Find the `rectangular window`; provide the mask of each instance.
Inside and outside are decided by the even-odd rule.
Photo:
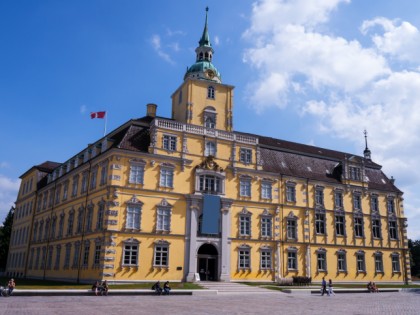
[[[288,254],[288,270],[297,270],[297,252],[295,251],[289,251]]]
[[[161,169],[160,178],[160,186],[163,187],[167,187],[172,188],[173,186],[173,169],[169,169],[163,168]]]
[[[326,271],[326,253],[324,252],[318,252],[317,255],[317,267],[318,271]]]
[[[375,271],[378,272],[383,272],[383,264],[382,255],[380,254],[375,254]]]
[[[221,182],[220,178],[216,177],[212,175],[200,175],[199,178],[199,190],[203,192],[213,193],[217,193],[221,192],[221,186],[220,182]]]
[[[62,246],[58,245],[56,247],[56,254],[54,268],[55,270],[59,270],[60,265],[61,251],[61,247]]]
[[[74,215],[74,213],[70,213],[69,215],[67,229],[67,235],[70,236],[73,234]]]
[[[97,167],[93,169],[91,174],[90,183],[90,188],[89,186],[90,190],[91,190],[96,188],[97,180],[97,175],[98,171]]]
[[[354,223],[355,235],[357,237],[363,237],[363,218],[359,217],[355,217],[354,219]]]
[[[349,167],[349,171],[350,179],[355,180],[359,180],[357,181],[361,180],[361,169],[357,167]]]
[[[372,222],[372,229],[373,237],[376,238],[381,238],[381,228],[380,219],[373,219]]]
[[[286,200],[289,202],[296,202],[296,189],[294,185],[287,185],[286,188]]]
[[[267,250],[262,250],[260,259],[261,259],[260,263],[261,269],[271,269],[272,263],[271,251]]]
[[[138,252],[139,248],[138,244],[125,244],[124,247],[123,265],[128,266],[137,266],[138,262]]]
[[[88,266],[89,261],[89,257],[90,247],[89,243],[86,243],[84,247],[83,260],[83,266]]]
[[[239,261],[239,268],[242,269],[249,269],[250,267],[250,250],[248,249],[239,249],[239,257],[238,255]]]
[[[365,255],[363,253],[359,253],[356,255],[357,263],[357,271],[360,272],[365,272]]]
[[[343,215],[337,215],[336,214],[335,219],[336,235],[339,236],[344,236],[345,234],[345,219]]]
[[[324,204],[324,191],[321,189],[316,189],[315,192],[315,199],[316,205],[318,205],[323,206]]]
[[[378,196],[377,198],[377,196],[372,196],[371,199],[371,211],[376,212],[380,211],[379,210]]]
[[[158,208],[157,211],[157,230],[160,231],[170,231],[171,211],[170,209],[162,208]]]
[[[101,245],[95,245],[94,261],[94,265],[97,266],[98,266],[100,262],[101,250]]]
[[[390,198],[388,199],[387,200],[387,209],[388,213],[395,213],[395,207],[394,198]]]
[[[240,196],[249,197],[251,197],[251,181],[248,179],[241,179],[240,182]]]
[[[316,233],[319,234],[325,234],[325,214],[317,213],[315,216]]]
[[[60,201],[60,195],[61,187],[60,185],[56,188],[55,195],[55,204],[58,204]]]
[[[245,164],[251,164],[252,162],[252,150],[247,148],[240,148],[240,162],[244,163]]]
[[[86,230],[84,231],[88,232],[91,232],[92,230],[93,213],[93,209],[94,208],[90,207],[88,209],[86,220]]]
[[[293,240],[297,239],[297,221],[294,219],[288,219],[287,222],[287,239],[293,239]]]
[[[82,177],[82,181],[81,192],[82,194],[86,192],[87,190],[87,189],[88,173],[84,173]]]
[[[168,261],[169,247],[166,245],[157,245],[156,244],[155,249],[154,266],[161,267],[167,267],[168,265]]]
[[[389,234],[390,238],[394,240],[398,239],[397,230],[397,222],[395,221],[389,221]]]
[[[261,220],[261,236],[264,237],[271,237],[272,233],[272,218],[270,217],[262,217]]]
[[[395,272],[400,272],[400,264],[399,255],[394,255],[396,254],[392,255],[392,271]]]
[[[78,189],[78,176],[74,176],[76,177],[73,177],[72,188],[72,195],[73,197],[77,195]]]
[[[337,263],[338,271],[341,272],[346,272],[347,270],[346,258],[346,254],[343,252],[338,252],[337,257]]]
[[[141,206],[132,204],[127,206],[127,210],[126,227],[128,229],[135,229],[139,230],[140,229],[141,211]]]
[[[340,191],[335,191],[334,196],[335,207],[338,208],[343,208],[343,193]]]
[[[103,165],[101,169],[100,184],[101,186],[106,184],[107,183],[108,169],[108,165],[104,165],[104,167]]]
[[[240,219],[240,235],[243,236],[250,236],[251,229],[250,228],[251,219],[250,216],[240,216],[239,221]]]
[[[65,255],[64,264],[64,268],[69,268],[70,262],[71,246],[71,244],[69,244],[66,246]]]
[[[362,211],[360,210],[362,210],[361,195],[357,194],[356,194],[354,195],[353,196],[353,204],[354,210]]]
[[[52,265],[53,251],[53,246],[49,246],[48,248],[48,252],[47,265],[46,269],[50,270],[52,269]]]
[[[143,184],[144,182],[144,165],[140,165],[132,164],[130,166],[129,183],[139,184]]]
[[[270,182],[262,182],[261,187],[261,197],[264,199],[272,199],[272,183]]]
[[[63,200],[62,198],[63,201],[67,200],[68,194],[68,189],[69,185],[68,180],[65,184],[64,182],[63,189],[63,198],[62,196]]]
[[[80,242],[76,242],[75,245],[75,249],[74,253],[73,260],[72,268],[78,268],[79,264],[80,250]]]
[[[171,151],[176,151],[176,146],[177,140],[176,136],[164,135],[163,138],[163,149]]]
[[[99,231],[103,229],[104,218],[105,210],[105,205],[106,204],[102,203],[100,205],[99,203],[97,215],[96,230],[98,230]]]

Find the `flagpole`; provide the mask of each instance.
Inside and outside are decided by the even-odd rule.
[[[105,118],[104,133],[104,137],[106,134],[107,120],[108,112],[107,110],[105,113]]]

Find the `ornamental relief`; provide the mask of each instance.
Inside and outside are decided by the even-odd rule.
[[[217,172],[223,172],[223,169],[214,161],[214,157],[210,155],[211,156],[207,156],[204,161],[200,164],[195,167],[199,169],[200,169],[216,171]]]

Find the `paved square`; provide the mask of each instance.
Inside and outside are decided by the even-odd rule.
[[[347,294],[338,294],[332,297],[315,295],[285,294],[280,292],[276,294],[231,294],[207,296],[112,296],[112,292],[108,297],[84,296],[46,296],[34,297],[16,296],[8,298],[0,298],[0,314],[12,314],[17,315],[30,314],[41,315],[58,314],[62,315],[109,314],[119,314],[123,315],[138,314],[169,314],[173,315],[180,314],[276,314],[372,314],[380,315],[389,314],[419,314],[420,306],[420,294],[412,293]]]

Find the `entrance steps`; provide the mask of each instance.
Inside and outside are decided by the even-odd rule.
[[[277,294],[282,294],[280,291],[263,288],[257,286],[253,286],[234,282],[221,282],[205,281],[201,281],[197,283],[207,289],[216,290],[218,295],[225,294]]]

